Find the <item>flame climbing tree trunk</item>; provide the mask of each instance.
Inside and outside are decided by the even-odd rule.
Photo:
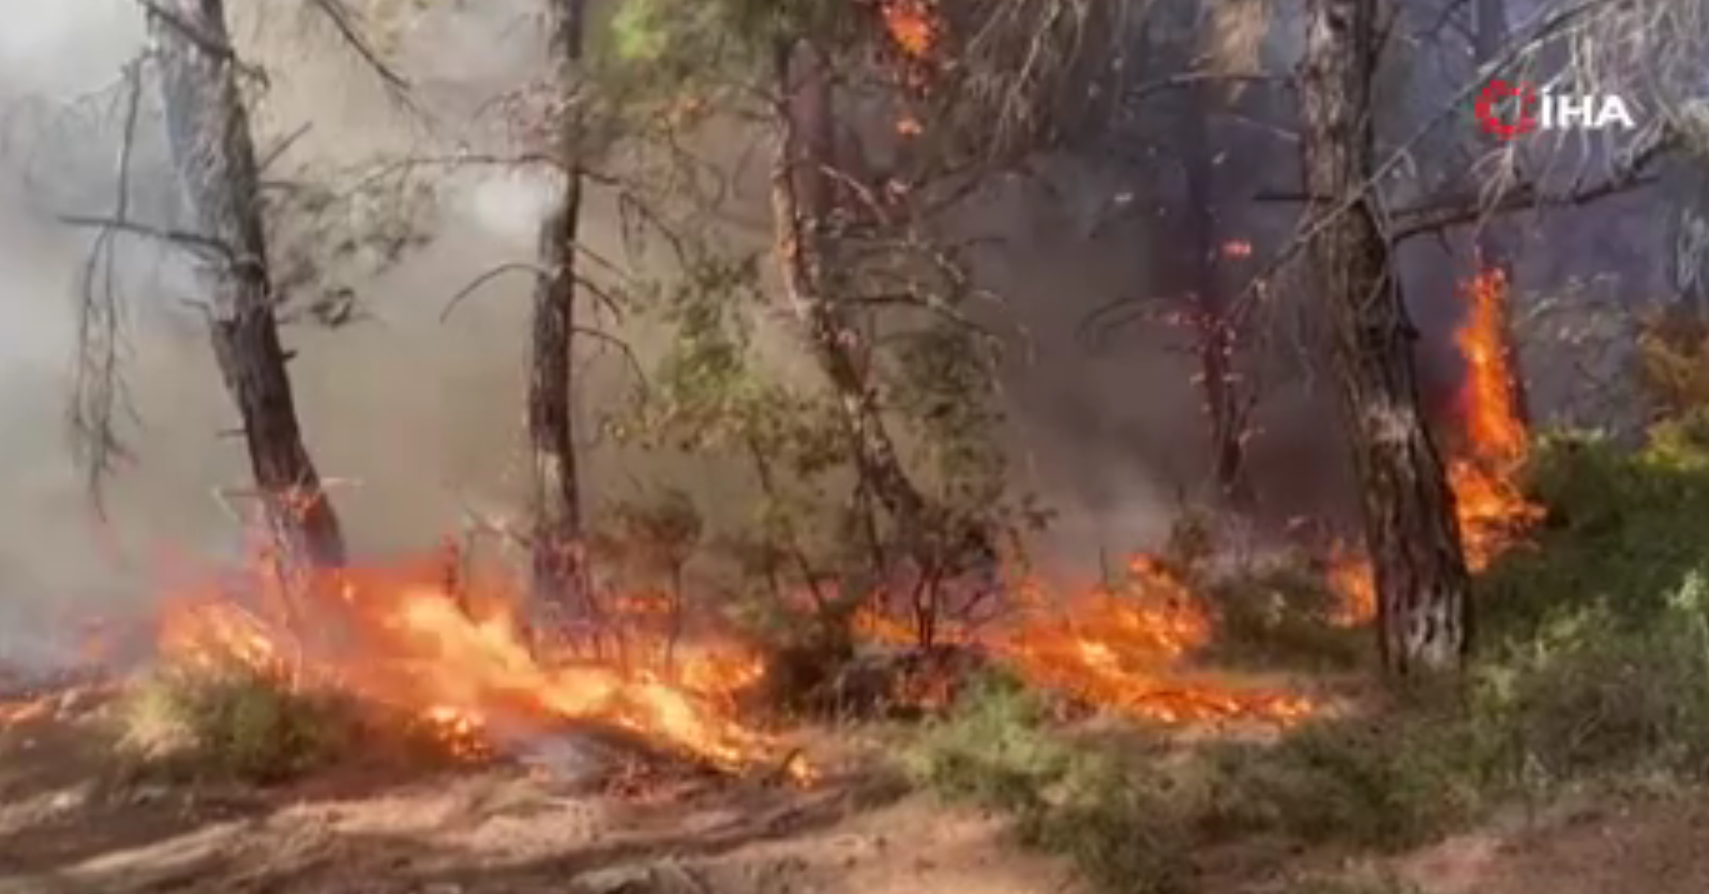
[[[303,441],[275,313],[275,297],[267,259],[256,155],[240,81],[245,76],[230,40],[223,0],[159,0],[149,8],[149,27],[162,80],[163,102],[172,162],[195,230],[183,239],[200,253],[199,277],[209,294],[208,319],[213,350],[226,388],[238,410],[255,481],[277,544],[292,564],[339,565],[345,560],[345,549],[338,520]]]
[[[861,343],[863,336],[839,302],[833,275],[835,191],[828,172],[833,170],[834,101],[831,74],[824,51],[807,40],[783,38],[772,46],[772,74],[778,95],[776,117],[779,131],[771,187],[775,250],[785,297],[813,356],[836,395],[858,474],[897,526],[901,542],[909,545],[927,576],[955,575],[975,565],[988,566],[996,561],[987,531],[942,518],[908,475],[894,441],[882,418],[876,384],[869,375]]]
[[[1474,10],[1473,51],[1474,60],[1480,67],[1489,64],[1499,57],[1508,39],[1506,0],[1477,0]],[[1511,229],[1498,219],[1481,222],[1474,239],[1479,274],[1492,270],[1498,271],[1505,282],[1512,283],[1513,265],[1510,251]],[[1523,376],[1518,369],[1516,343],[1510,318],[1502,321],[1502,350],[1508,361],[1507,368],[1513,371],[1509,384],[1514,406],[1520,422],[1528,425],[1530,421],[1528,398]],[[1491,135],[1484,139],[1487,150],[1502,151],[1502,145]]]
[[[1440,455],[1424,422],[1412,354],[1416,333],[1408,317],[1390,257],[1390,246],[1374,215],[1372,182],[1374,147],[1372,83],[1377,53],[1376,0],[1308,0],[1305,55],[1300,74],[1305,182],[1315,210],[1309,223],[1311,260],[1333,333],[1332,353],[1361,499],[1366,536],[1378,595],[1378,630],[1384,665],[1397,675],[1457,668],[1470,642],[1469,578],[1461,545],[1453,498]]]
[[[576,324],[577,249],[583,184],[580,168],[581,127],[578,112],[567,105],[583,56],[586,0],[546,0],[549,57],[556,88],[564,98],[553,153],[564,177],[563,188],[539,230],[539,263],[543,271],[534,289],[527,422],[532,455],[532,567],[535,596],[568,610],[572,617],[591,613],[590,595],[582,584],[580,491],[574,441],[573,388],[573,336]]]

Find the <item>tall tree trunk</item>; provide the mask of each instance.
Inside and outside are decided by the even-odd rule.
[[[572,388],[577,265],[576,257],[583,184],[579,166],[581,127],[577,111],[566,108],[559,123],[555,154],[565,176],[564,188],[538,232],[539,262],[544,271],[534,290],[528,396],[528,428],[532,453],[532,568],[535,595],[569,610],[572,617],[589,615],[592,607],[582,571],[580,495],[574,440]],[[569,97],[582,58],[586,0],[546,0],[550,25],[548,50],[556,87]]]
[[[1480,66],[1488,64],[1498,58],[1508,39],[1508,28],[1505,0],[1476,0],[1473,39],[1474,60]],[[1479,272],[1496,269],[1510,285],[1513,280],[1513,264],[1509,249],[1511,229],[1497,217],[1480,223],[1474,241]],[[1510,317],[1502,320],[1502,351],[1506,356],[1514,407],[1522,422],[1530,423],[1528,394],[1518,362],[1517,346]],[[1501,151],[1502,145],[1494,136],[1482,135],[1480,130],[1481,141],[1486,151]],[[1510,302],[1504,309],[1511,316]]]
[[[1390,259],[1389,246],[1373,212],[1369,178],[1373,168],[1372,78],[1376,55],[1376,0],[1308,0],[1307,37],[1301,80],[1305,182],[1313,203],[1311,258],[1333,333],[1333,356],[1362,503],[1367,546],[1373,562],[1378,598],[1378,628],[1384,665],[1394,674],[1455,669],[1470,644],[1469,579],[1461,546],[1453,498],[1438,451],[1425,424],[1415,376],[1412,342],[1417,335],[1408,317]]]
[[[229,37],[223,0],[159,0],[159,8],[147,17],[163,80],[163,99],[172,159],[198,237],[213,247],[198,272],[210,295],[210,336],[224,384],[238,410],[256,484],[264,502],[268,522],[290,564],[340,565],[346,557],[340,526],[303,441],[277,326],[258,188],[258,167],[240,83],[242,74]]]
[[[860,477],[899,527],[904,542],[911,545],[929,573],[943,572],[942,564],[989,563],[995,558],[986,532],[937,518],[929,501],[910,479],[881,416],[875,384],[869,379],[861,349],[862,335],[837,302],[831,279],[833,189],[825,170],[831,165],[832,89],[822,52],[804,41],[782,40],[773,48],[773,76],[781,94],[778,122],[781,132],[773,167],[771,189],[776,250],[785,296],[814,357],[837,396]],[[953,573],[968,569],[963,567],[947,569]]]
[[[1185,237],[1189,249],[1185,281],[1192,292],[1199,341],[1197,346],[1207,413],[1215,479],[1220,495],[1236,508],[1250,507],[1252,495],[1245,469],[1241,413],[1232,363],[1236,345],[1218,265],[1220,247],[1213,153],[1209,137],[1209,104],[1215,101],[1215,92],[1202,88],[1191,91],[1181,130],[1181,152],[1185,177]]]

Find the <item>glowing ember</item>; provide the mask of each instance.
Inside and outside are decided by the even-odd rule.
[[[929,57],[936,43],[940,25],[936,15],[927,0],[890,0],[881,4],[881,11],[886,29],[895,47],[906,56],[915,59],[924,59]]]
[[[1341,599],[1331,620],[1339,626],[1353,627],[1367,623],[1375,617],[1377,605],[1373,570],[1367,557],[1344,542],[1338,540],[1331,551],[1329,574],[1330,589]]]

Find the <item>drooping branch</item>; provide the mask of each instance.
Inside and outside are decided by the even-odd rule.
[[[143,60],[139,58],[126,65],[123,118],[117,164],[113,225],[104,227],[92,246],[84,266],[77,308],[77,356],[69,418],[73,440],[83,461],[86,490],[97,515],[105,517],[104,482],[116,462],[128,453],[116,429],[115,413],[125,404],[125,389],[119,365],[123,338],[121,298],[117,276],[116,236],[129,221],[132,163],[141,105]]]

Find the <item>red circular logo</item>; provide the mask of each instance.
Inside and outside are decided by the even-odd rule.
[[[1478,95],[1473,111],[1484,132],[1504,141],[1535,131],[1538,125],[1534,112],[1539,101],[1537,92],[1533,86],[1523,82],[1512,84],[1500,79],[1491,81]],[[1510,98],[1518,98],[1517,113],[1512,121],[1503,120],[1498,105]]]

